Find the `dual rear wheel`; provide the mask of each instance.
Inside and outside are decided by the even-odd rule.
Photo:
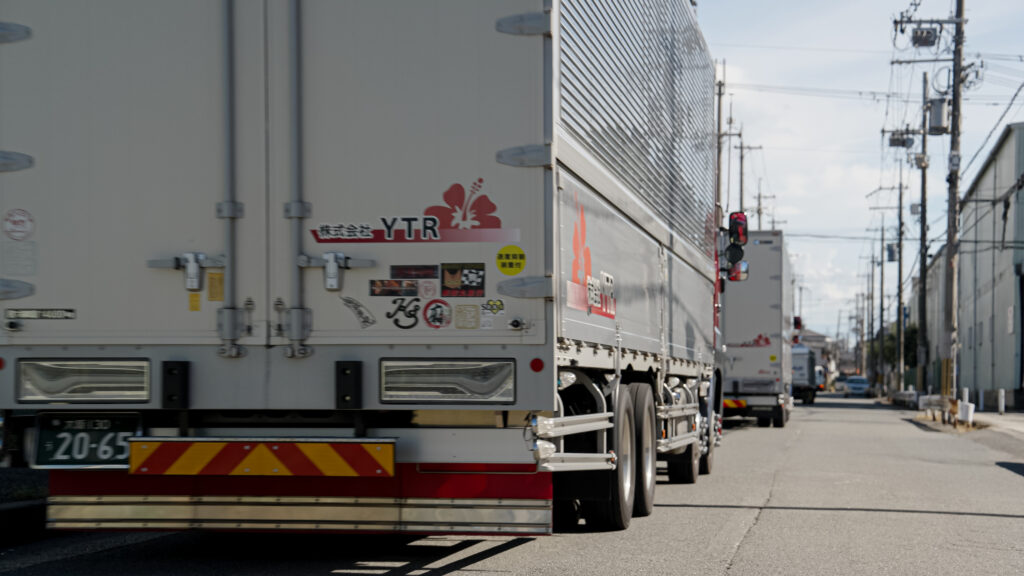
[[[616,455],[617,469],[609,472],[610,497],[607,501],[590,502],[583,508],[588,525],[607,530],[620,530],[629,527],[631,518],[648,516],[653,512],[655,491],[657,480],[656,413],[652,389],[649,385],[641,383],[619,386],[614,415],[616,425],[612,430],[612,447]]]
[[[650,384],[635,383],[627,385],[619,385],[615,396],[614,417],[615,427],[609,431],[610,448],[616,453],[616,470],[608,472],[609,499],[585,502],[580,508],[589,527],[608,530],[622,530],[629,526],[631,518],[648,516],[653,512],[657,475],[657,418],[653,392]],[[668,481],[675,483],[694,484],[699,474],[709,474],[714,463],[709,430],[709,452],[702,455],[701,444],[696,442],[688,446],[683,453],[670,457],[668,464]]]

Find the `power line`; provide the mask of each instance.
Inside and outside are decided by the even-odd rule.
[[[1024,82],[1022,82],[1017,89],[1009,103],[984,140],[965,167],[963,171],[965,174],[988,142],[991,137],[1002,122],[1006,115],[1012,107],[1013,103],[1024,88]]]
[[[1024,54],[1015,55],[1011,54],[983,53],[973,53],[968,55],[977,58],[990,60],[1013,61],[1024,63]]]
[[[711,48],[725,47],[764,50],[792,51],[811,52],[830,52],[849,53],[872,54],[889,54],[889,50],[871,50],[829,47],[797,46],[769,45],[741,44],[725,43],[710,43]]]
[[[919,104],[919,100],[899,92],[886,92],[874,90],[841,89],[759,84],[739,83],[730,84],[730,89],[785,94],[799,96],[848,100],[868,100],[877,103],[887,99],[903,104]],[[980,95],[963,99],[974,105],[998,105],[1006,102],[1006,97]]]

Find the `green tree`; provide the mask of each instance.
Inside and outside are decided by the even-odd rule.
[[[917,366],[917,351],[918,329],[917,325],[911,325],[904,331],[904,360],[905,368],[913,368]],[[898,338],[894,332],[890,332],[885,335],[883,347],[883,357],[886,363],[895,366],[898,361],[897,352],[898,349],[896,339]]]

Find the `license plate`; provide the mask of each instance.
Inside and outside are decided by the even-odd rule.
[[[37,417],[36,467],[44,468],[67,467],[99,467],[128,468],[130,453],[129,438],[141,434],[139,414],[119,413],[91,413],[87,414],[65,413],[44,413]]]

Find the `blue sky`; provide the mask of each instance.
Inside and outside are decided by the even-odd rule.
[[[908,35],[894,35],[893,19],[911,7],[911,0],[810,1],[699,0],[697,16],[713,57],[726,68],[726,111],[731,103],[735,130],[742,128],[745,145],[763,146],[745,155],[745,209],[754,209],[759,184],[765,196],[764,228],[770,215],[785,223],[778,226],[790,235],[789,250],[803,291],[802,313],[808,328],[835,336],[838,326],[843,336],[849,335],[856,294],[866,292],[870,254],[879,252],[878,229],[883,213],[888,238],[895,238],[897,209],[869,210],[871,206],[896,207],[897,191],[883,191],[864,197],[879,187],[897,186],[902,163],[904,193],[904,294],[909,299],[910,277],[917,274],[920,220],[910,214],[909,204],[920,202],[920,173],[905,162],[906,153],[888,147],[880,130],[920,126],[922,73],[929,72],[932,92],[947,85],[949,62],[891,66],[892,59],[950,58],[951,50],[913,50]],[[981,145],[1024,79],[1024,1],[966,0],[965,61],[984,69],[979,83],[966,92],[962,124],[962,167],[981,148],[978,158],[962,177],[961,192],[968,187],[1005,123],[1024,121],[1024,93],[1018,96],[989,143]],[[928,214],[932,252],[942,244],[945,228],[949,136],[929,137]],[[951,17],[956,6],[952,0],[920,0],[915,18],[941,19]],[[733,150],[728,208],[735,211],[739,204],[739,153]],[[886,264],[887,318],[895,313],[897,263]],[[952,30],[942,35],[942,46],[951,46]]]

